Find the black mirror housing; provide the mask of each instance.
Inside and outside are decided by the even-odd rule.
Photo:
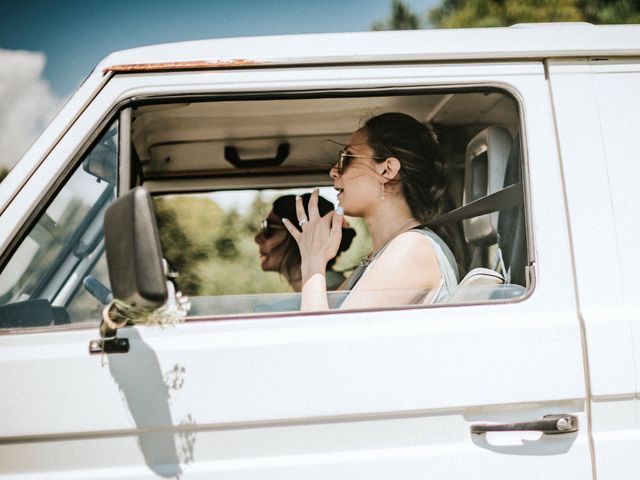
[[[168,294],[164,269],[162,260],[163,256],[152,201],[150,195],[144,187],[138,186],[112,203],[105,212],[104,223],[105,247],[110,280],[113,297],[133,306],[148,308],[156,308],[162,306],[167,300]]]

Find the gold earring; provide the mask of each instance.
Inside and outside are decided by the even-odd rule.
[[[380,198],[381,200],[385,200],[385,191],[384,182],[380,182],[381,188],[381,194]]]

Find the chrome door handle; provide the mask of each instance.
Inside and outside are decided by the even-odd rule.
[[[578,431],[578,419],[575,415],[561,414],[556,414],[552,415],[546,415],[537,420],[525,422],[498,424],[476,424],[471,426],[471,434],[481,435],[490,432],[515,431],[540,431],[546,434],[561,434],[570,433]]]

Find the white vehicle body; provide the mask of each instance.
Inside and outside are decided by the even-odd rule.
[[[191,95],[231,102],[246,95],[305,97],[321,92],[390,91],[453,92],[475,89],[495,89],[514,98],[520,135],[530,260],[526,295],[511,301],[368,310],[200,317],[172,327],[126,327],[117,332],[132,343],[126,354],[89,355],[88,344],[98,336],[97,321],[60,326],[0,329],[0,478],[235,478],[365,478],[370,479],[461,478],[632,479],[640,469],[640,352],[640,287],[637,281],[640,197],[636,193],[640,180],[640,26],[599,27],[567,24],[485,29],[345,34],[227,39],[156,46],[115,53],[104,59],[0,186],[0,268],[5,268],[21,240],[94,140],[133,101]],[[526,432],[469,433],[474,424],[525,422],[550,414],[569,414],[578,418],[578,432],[556,435]],[[249,187],[252,180],[155,177],[144,182],[152,193]],[[263,186],[310,185],[326,180],[315,174],[261,180]],[[133,186],[130,169],[119,167],[119,194]],[[120,117],[120,128],[127,128],[126,115]]]

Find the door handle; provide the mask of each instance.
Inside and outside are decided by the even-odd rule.
[[[472,434],[481,435],[490,432],[515,431],[540,431],[546,434],[561,434],[570,433],[578,431],[578,419],[576,416],[567,414],[556,414],[552,415],[546,415],[537,420],[524,422],[497,424],[479,424],[471,425],[470,429]]]

